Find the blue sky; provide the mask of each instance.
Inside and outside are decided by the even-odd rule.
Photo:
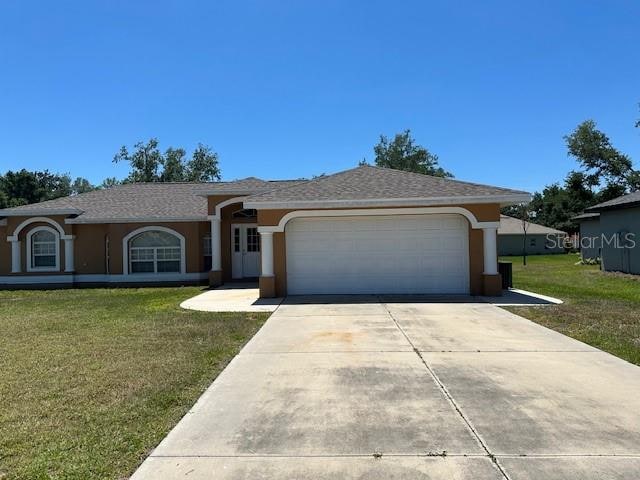
[[[390,135],[410,127],[417,141],[439,156],[442,165],[461,179],[531,190],[562,179],[575,162],[567,156],[562,136],[586,118],[593,118],[619,148],[633,157],[640,168],[640,130],[632,127],[640,115],[640,1],[472,1],[468,2],[374,1],[81,1],[33,2],[23,0],[0,2],[0,172],[10,169],[48,169],[86,177],[96,183],[108,176],[125,177],[128,167],[110,163],[119,146],[156,136],[165,148],[170,145],[191,149],[200,141],[218,151],[225,180],[253,175],[265,178],[296,178],[354,167],[363,157],[373,160],[372,148],[381,133]]]

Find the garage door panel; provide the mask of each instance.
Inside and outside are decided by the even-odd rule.
[[[287,260],[287,281],[289,294],[318,293],[468,293],[468,223],[463,217],[452,215],[414,215],[387,217],[300,218],[290,221],[286,228]]]

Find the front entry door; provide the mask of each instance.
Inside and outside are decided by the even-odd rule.
[[[258,230],[256,224],[232,224],[231,229],[232,270],[232,278],[236,279],[245,278],[254,278],[260,276],[260,240]]]

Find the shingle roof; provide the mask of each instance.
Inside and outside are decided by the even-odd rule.
[[[206,189],[207,184],[185,183],[137,183],[121,185],[68,197],[8,209],[0,210],[0,215],[14,215],[53,214],[64,209],[74,209],[79,215],[76,221],[89,223],[104,220],[127,220],[144,218],[152,219],[194,219],[199,218],[206,219],[207,213],[207,202],[206,197],[197,195]]]
[[[204,190],[208,195],[243,194],[252,194],[264,192],[279,188],[298,184],[306,182],[306,179],[290,180],[264,180],[254,177],[249,177],[244,179],[228,182],[224,182],[208,183]]]
[[[242,193],[246,194],[264,191],[268,189],[279,188],[301,181],[265,181],[253,177],[236,181],[208,183],[136,183],[120,185],[73,196],[60,198],[35,204],[0,210],[0,217],[14,215],[79,215],[72,222],[77,223],[89,223],[127,221],[143,219],[148,220],[207,220],[207,195],[214,194]]]
[[[631,207],[636,205],[640,205],[640,190],[635,192],[612,199],[612,200],[595,205],[586,209],[587,212],[592,212],[602,210],[606,210],[620,208],[626,208]]]
[[[466,182],[462,181],[366,165],[327,176],[319,177],[301,184],[269,191],[250,196],[246,201],[246,206],[253,208],[262,204],[271,205],[281,204],[293,208],[315,203],[332,204],[380,201],[381,204],[389,204],[404,200],[410,204],[419,200],[440,200],[445,203],[454,199],[473,201],[479,199],[489,202],[492,196],[497,203],[503,202],[510,203],[529,200],[530,196],[527,192]]]
[[[296,204],[334,203],[338,206],[360,202],[387,205],[399,204],[418,205],[427,200],[431,204],[444,204],[459,201],[473,203],[492,202],[509,204],[530,199],[527,192],[489,186],[377,167],[363,166],[357,168],[311,180],[299,180],[267,181],[252,177],[230,182],[196,183],[142,183],[126,184],[74,196],[61,198],[35,204],[0,210],[0,216],[23,215],[76,215],[72,223],[89,223],[139,221],[182,221],[207,220],[207,195],[247,195],[246,208],[264,207],[274,202],[286,208],[299,208]]]
[[[498,235],[524,235],[522,220],[520,219],[504,215],[501,215],[500,222],[500,226],[498,230]],[[533,234],[566,234],[565,232],[531,222],[526,222],[527,227],[526,232],[528,235]]]

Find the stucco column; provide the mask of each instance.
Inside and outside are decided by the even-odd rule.
[[[65,272],[72,272],[75,270],[74,265],[74,236],[68,236],[64,238],[65,254]]]
[[[274,270],[274,257],[273,232],[269,232],[259,231],[261,238],[261,275],[259,279],[259,290],[261,298],[273,298],[276,294],[276,290]]]
[[[211,271],[222,271],[221,258],[221,223],[220,219],[215,217],[211,219],[211,244],[212,262]]]
[[[11,273],[21,273],[21,260],[20,241],[16,238],[11,239],[7,239],[11,242]]]
[[[260,232],[261,238],[261,276],[270,277],[274,275],[273,245],[273,232]]]
[[[483,240],[484,250],[483,254],[484,258],[484,275],[495,275],[498,273],[497,266],[498,268],[497,251],[497,227],[489,227],[487,228],[483,228]]]

